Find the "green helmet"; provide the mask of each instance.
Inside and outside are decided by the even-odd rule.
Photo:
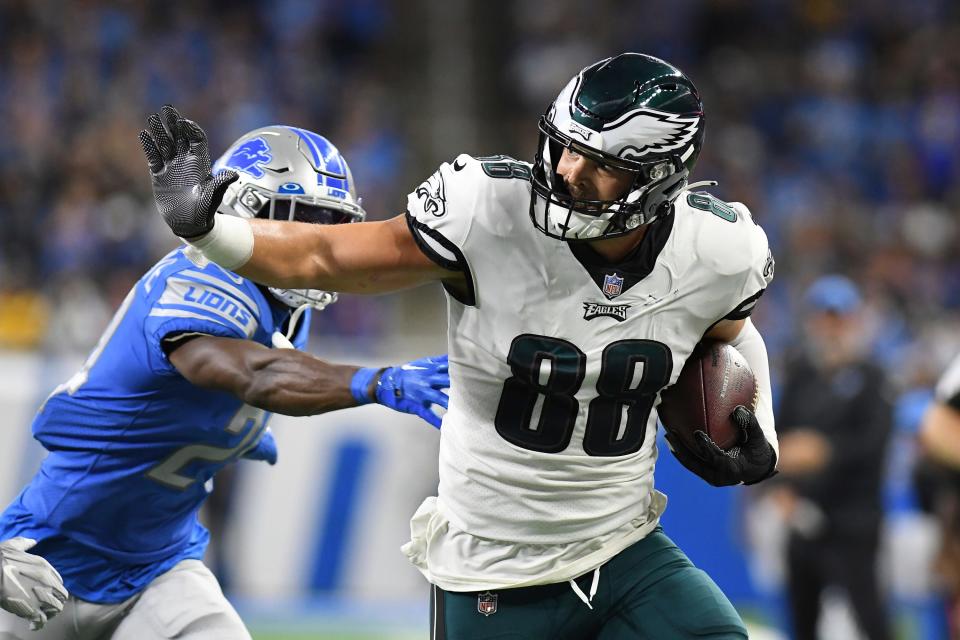
[[[677,68],[658,58],[638,53],[626,53],[591,64],[572,79],[540,119],[540,139],[533,169],[530,213],[536,227],[548,235],[564,240],[586,240],[619,236],[672,211],[672,203],[686,186],[702,146],[704,131],[703,106],[698,92],[691,80]],[[599,163],[634,174],[633,182],[627,191],[615,200],[587,200],[573,197],[556,171],[557,163],[564,148],[568,148]]]

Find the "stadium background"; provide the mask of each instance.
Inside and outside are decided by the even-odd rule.
[[[694,178],[719,180],[718,197],[747,202],[766,230],[777,258],[777,276],[755,316],[770,349],[774,373],[800,332],[800,292],[818,274],[837,270],[853,277],[867,294],[871,348],[897,381],[898,430],[888,468],[888,584],[894,594],[901,638],[938,638],[937,598],[929,579],[930,524],[914,510],[908,484],[913,431],[935,378],[960,346],[957,232],[960,185],[960,9],[950,0],[857,0],[673,0],[669,2],[303,0],[212,2],[0,1],[0,396],[5,416],[0,449],[0,500],[12,499],[43,453],[29,439],[30,416],[48,391],[76,368],[137,276],[175,244],[155,213],[136,133],[149,113],[169,101],[206,128],[215,154],[244,131],[273,122],[314,128],[332,139],[348,158],[371,218],[383,218],[403,211],[406,195],[440,163],[462,152],[532,158],[538,115],[572,74],[595,59],[624,50],[648,52],[676,63],[694,79],[703,94],[708,119],[706,145]],[[282,462],[275,468],[243,462],[238,471],[219,554],[226,584],[260,639],[422,637],[426,628],[426,584],[398,553],[413,509],[435,489],[437,434],[424,425],[373,407],[316,419],[276,420]],[[774,536],[747,535],[765,520],[741,490],[710,490],[665,456],[658,467],[657,485],[671,496],[666,529],[721,585],[750,618],[772,631],[782,623]],[[444,350],[444,309],[438,289],[372,299],[345,297],[316,320],[312,350],[338,362],[383,363]],[[831,609],[829,638],[850,637],[842,606]]]

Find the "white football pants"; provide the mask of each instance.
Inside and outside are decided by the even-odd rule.
[[[251,640],[250,636],[239,616],[224,596],[216,579],[207,567],[197,560],[183,560],[167,572],[154,579],[144,591],[121,603],[113,604],[96,604],[70,597],[61,612],[38,631],[29,631],[29,622],[0,609],[0,640],[166,640],[174,638],[186,640]]]

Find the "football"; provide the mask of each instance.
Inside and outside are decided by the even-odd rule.
[[[665,389],[661,394],[661,402],[658,408],[658,415],[665,428],[691,447],[695,444],[694,433],[698,430],[704,430],[721,449],[727,450],[740,444],[741,431],[730,416],[739,404],[755,410],[757,395],[757,386],[752,370],[741,353],[728,344],[715,341],[706,341],[698,344],[685,363],[675,384]]]

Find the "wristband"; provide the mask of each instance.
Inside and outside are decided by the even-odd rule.
[[[368,404],[375,400],[369,392],[369,388],[375,377],[379,375],[382,369],[378,368],[361,368],[356,372],[351,380],[350,387],[351,394],[359,405]]]
[[[211,231],[197,239],[186,241],[192,246],[198,249],[211,261],[230,271],[240,268],[249,261],[254,249],[254,237],[251,225],[248,220],[235,216],[223,214],[214,214],[214,225]]]

